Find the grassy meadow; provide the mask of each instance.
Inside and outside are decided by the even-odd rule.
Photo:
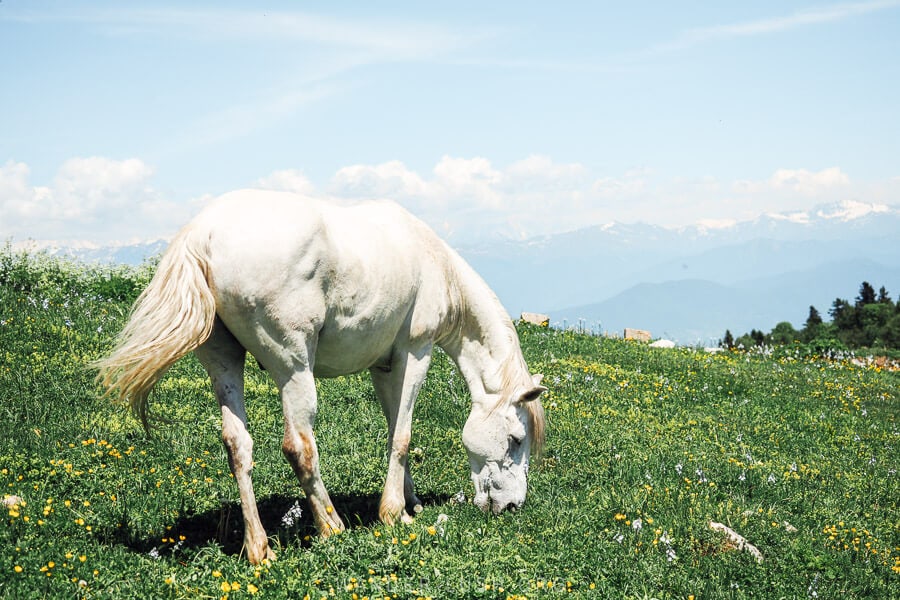
[[[792,348],[709,354],[688,349],[660,350],[638,343],[519,325],[523,349],[533,371],[545,373],[548,437],[545,455],[532,464],[527,504],[515,514],[488,517],[472,506],[468,464],[459,436],[470,405],[466,388],[447,356],[437,353],[417,406],[410,459],[418,493],[427,505],[413,525],[386,526],[377,521],[377,506],[385,471],[386,426],[366,375],[321,381],[317,432],[323,477],[348,530],[325,540],[316,536],[297,482],[281,453],[281,407],[273,384],[251,359],[247,371],[247,403],[255,445],[254,488],[277,561],[255,568],[241,556],[242,526],[237,490],[221,445],[218,410],[205,374],[193,356],[176,363],[153,395],[153,410],[171,421],[149,437],[125,409],[102,399],[86,365],[107,350],[150,270],[89,269],[7,251],[0,259],[0,598],[515,598],[568,597],[653,598],[890,598],[900,591],[899,373],[852,365],[848,360],[807,357]],[[762,563],[709,526],[711,520],[729,525],[762,553]]]

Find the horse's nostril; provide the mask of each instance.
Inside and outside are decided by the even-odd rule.
[[[518,507],[515,503],[511,502],[506,505],[505,510],[515,513]]]

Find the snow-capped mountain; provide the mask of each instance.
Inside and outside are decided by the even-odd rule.
[[[66,258],[89,264],[116,264],[137,266],[147,260],[157,256],[167,247],[168,241],[161,239],[150,241],[143,241],[129,242],[105,245],[87,241],[39,241],[31,240],[13,243],[13,249],[31,252],[41,252],[51,256]]]
[[[844,201],[805,213],[763,215],[751,221],[715,226],[704,224],[675,229],[643,224],[611,224],[532,240],[461,249],[463,254],[482,274],[514,316],[523,310],[547,312],[553,323],[582,324],[590,328],[620,333],[624,327],[638,327],[683,343],[706,343],[723,335],[726,328],[740,334],[752,328],[768,331],[779,321],[788,320],[800,328],[812,304],[825,314],[835,298],[853,299],[862,281],[900,293],[900,207]]]

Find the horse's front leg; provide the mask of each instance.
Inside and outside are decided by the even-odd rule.
[[[222,415],[222,438],[227,454],[232,473],[238,485],[244,523],[244,548],[251,563],[255,564],[275,558],[275,554],[269,547],[265,531],[260,520],[251,479],[253,442],[248,430],[243,395],[244,386],[243,371],[246,352],[222,323],[217,320],[211,337],[194,352],[209,373]]]
[[[306,495],[316,525],[321,535],[326,536],[344,530],[344,525],[334,508],[320,475],[319,466],[319,457],[313,431],[317,405],[315,382],[312,373],[308,368],[295,373],[281,389],[284,417],[284,435],[282,449],[293,469]]]
[[[388,424],[388,470],[379,509],[379,516],[384,523],[391,524],[398,519],[407,523],[412,521],[411,513],[421,509],[421,503],[414,493],[413,482],[409,472],[408,459],[414,404],[429,367],[432,349],[430,345],[415,351],[397,352],[389,372],[376,368],[371,370],[374,387]]]

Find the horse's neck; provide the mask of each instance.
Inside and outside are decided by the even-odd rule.
[[[521,353],[515,331],[504,308],[494,294],[475,272],[469,268],[464,271],[460,284],[463,300],[459,325],[455,330],[455,334],[442,345],[455,361],[467,383],[475,402],[489,394],[498,394],[509,384],[513,374],[521,375],[514,370],[521,368]]]

